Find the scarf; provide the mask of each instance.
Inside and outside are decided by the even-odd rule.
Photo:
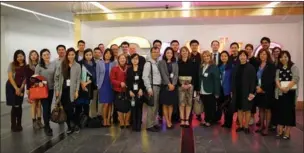
[[[92,63],[89,64],[87,61],[84,61],[83,63],[83,67],[84,65],[85,67],[92,76],[92,81],[95,85],[96,81],[96,64],[93,60]]]

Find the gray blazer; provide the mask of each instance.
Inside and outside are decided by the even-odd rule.
[[[164,85],[168,85],[170,82],[170,75],[168,71],[167,64],[165,60],[161,60],[160,62],[159,60],[158,66],[162,79],[162,84]],[[175,85],[177,84],[178,78],[178,64],[176,62],[172,62],[172,70],[173,68],[172,72],[174,75],[172,79],[172,84]]]
[[[70,75],[70,99],[72,103],[75,100],[74,97],[75,92],[79,90],[80,84],[81,72],[81,68],[79,64],[75,61],[72,66],[71,68]],[[55,93],[58,92],[59,92],[59,96],[56,100],[56,101],[61,99],[62,91],[62,87],[64,82],[64,78],[62,72],[62,68],[61,63],[56,70],[55,77]],[[65,92],[64,94],[66,94]]]
[[[105,75],[105,62],[103,60],[99,60],[101,61],[96,62],[96,77],[97,85],[98,89],[100,89],[103,83]],[[110,77],[110,73],[113,67],[116,66],[116,62],[114,61],[112,62],[110,62],[109,69],[109,75]]]

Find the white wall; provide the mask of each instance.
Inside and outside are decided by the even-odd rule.
[[[273,42],[280,43],[283,47],[285,49],[289,50],[294,61],[299,68],[303,77],[303,64],[302,60],[303,54],[303,22],[299,23],[271,24],[236,24],[226,25],[222,24],[220,25],[201,25],[161,26],[151,26],[131,27],[93,28],[85,26],[82,30],[82,39],[91,41],[90,42],[87,47],[93,47],[102,42],[107,45],[113,39],[120,36],[136,36],[143,37],[152,42],[156,39],[159,39],[163,41],[169,42],[174,39],[179,40],[181,44],[184,44],[192,39],[197,39],[200,43],[201,49],[210,49],[210,42],[221,37],[228,37],[229,41],[225,48],[228,49],[230,43],[236,41],[245,43],[251,43],[255,46],[258,46],[260,39],[264,36],[270,37]],[[303,100],[303,78],[301,78],[301,87],[299,100]]]
[[[44,48],[48,48],[51,52],[51,58],[54,59],[57,57],[56,46],[59,44],[63,44],[69,47],[73,47],[74,42],[73,41],[73,27],[69,26],[70,25],[62,26],[50,25],[43,22],[31,20],[27,20],[13,17],[1,16],[1,101],[5,101],[5,84],[7,79],[7,75],[6,71],[9,63],[13,60],[13,55],[15,50],[20,49],[24,50],[27,56],[30,50],[34,49],[38,51]]]

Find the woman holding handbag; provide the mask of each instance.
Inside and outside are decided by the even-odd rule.
[[[131,105],[127,97],[126,88],[127,88],[126,83],[127,60],[127,57],[123,54],[122,54],[118,56],[118,65],[111,70],[110,77],[111,82],[113,89],[115,92],[115,100],[114,104],[117,109],[119,121],[120,123],[120,127],[122,128],[126,127],[127,129],[130,125],[129,120],[130,122],[130,114],[131,116],[130,109]]]
[[[79,121],[75,121],[74,114],[74,103],[73,105],[74,100],[78,98],[78,94],[80,82],[81,68],[79,64],[75,61],[76,52],[74,48],[69,48],[67,51],[65,58],[60,65],[56,70],[55,79],[55,90],[57,102],[61,103],[65,111],[67,118],[66,122],[68,127],[67,134],[69,134],[73,132],[79,133],[80,131],[79,126],[72,127],[71,125],[71,121],[73,121],[77,123]]]
[[[8,106],[12,106],[11,113],[11,131],[14,132],[19,132],[23,130],[21,120],[22,122],[22,106],[24,94],[24,89],[26,81],[26,72],[25,74],[26,68],[25,53],[21,50],[17,50],[14,54],[14,58],[13,62],[9,64],[8,71],[8,80],[6,83],[6,103]]]
[[[178,66],[176,62],[175,63],[176,59],[175,57],[174,59],[173,50],[171,47],[167,47],[164,52],[163,59],[159,62],[158,66],[162,79],[162,84],[160,92],[160,104],[162,104],[162,106],[163,114],[166,120],[167,128],[169,129],[173,129],[172,118],[173,107],[177,102],[178,104],[178,97],[176,88],[178,77]]]
[[[143,94],[145,91],[145,87],[142,78],[142,72],[143,72],[142,68],[138,65],[139,63],[139,55],[136,53],[135,53],[131,55],[131,63],[132,63],[131,67],[128,68],[127,73],[127,86],[128,92],[131,102],[131,106],[132,106],[131,110],[132,122],[132,130],[135,131],[139,132],[141,129],[142,116],[143,102]]]
[[[46,78],[46,82],[43,83],[48,87],[48,97],[44,99],[41,99],[41,101],[43,109],[43,116],[45,127],[44,125],[44,130],[47,136],[52,136],[53,134],[52,130],[50,126],[51,111],[51,107],[53,99],[54,93],[54,81],[55,69],[56,65],[55,62],[51,62],[50,59],[50,51],[47,49],[42,49],[40,52],[40,61],[38,65],[36,66],[35,70],[35,74],[38,75],[42,76]]]
[[[296,65],[292,62],[290,54],[288,51],[282,51],[279,55],[279,59],[278,68],[276,72],[276,85],[275,98],[278,99],[277,104],[277,110],[275,111],[279,112],[277,118],[278,116],[277,124],[278,122],[277,131],[277,136],[278,138],[283,137],[283,139],[288,140],[290,139],[290,133],[291,127],[295,126],[296,124],[296,109],[295,111],[298,92],[298,85],[300,78],[299,74],[299,70]],[[283,130],[284,128],[284,132],[283,134]]]
[[[178,61],[178,71],[179,81],[178,85],[179,85],[178,89],[179,95],[179,107],[181,123],[180,126],[186,128],[190,127],[189,119],[190,117],[191,109],[193,105],[193,98],[194,94],[193,93],[196,88],[197,90],[198,83],[198,79],[199,78],[194,75],[200,70],[193,68],[195,66],[191,60],[190,59],[190,52],[188,48],[184,46],[180,49],[181,53],[180,59]]]
[[[39,59],[39,55],[37,51],[35,50],[31,50],[29,54],[29,62],[27,66],[26,64],[26,73],[27,79],[26,77],[27,90],[28,98],[29,96],[29,89],[34,85],[34,81],[33,83],[30,78],[34,75],[35,71],[35,67],[38,65]],[[36,130],[44,127],[44,126],[41,121],[41,104],[40,100],[34,100],[28,99],[28,100],[31,105],[31,113],[33,124],[33,128]]]
[[[76,121],[80,121],[82,117],[83,117],[85,123],[88,119],[89,115],[89,106],[90,102],[93,98],[93,92],[96,88],[97,90],[96,81],[96,64],[93,58],[93,53],[92,49],[89,48],[84,51],[84,56],[83,60],[79,63],[81,67],[81,81],[79,91],[79,97],[75,100],[76,108],[75,110],[76,118],[81,118]],[[79,122],[75,124],[79,126],[80,127],[82,127],[80,122]],[[83,116],[80,115],[83,113]]]
[[[110,73],[113,67],[115,66],[114,57],[113,53],[111,49],[106,49],[104,53],[103,60],[96,62],[96,72],[98,91],[99,103],[102,104],[97,107],[104,109],[102,111],[103,122],[103,126],[106,127],[110,127],[111,123],[110,123],[112,111],[112,106],[114,99],[114,92],[113,92],[111,83],[110,78]]]

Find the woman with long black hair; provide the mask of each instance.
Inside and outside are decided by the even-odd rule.
[[[11,113],[11,131],[14,132],[19,132],[23,130],[22,125],[22,107],[24,95],[24,89],[26,82],[26,72],[25,74],[26,68],[26,63],[25,59],[26,57],[24,51],[20,50],[16,50],[14,54],[13,62],[9,64],[8,71],[7,69],[8,75],[8,80],[6,83],[6,103],[8,106],[12,106]]]
[[[172,119],[173,107],[177,102],[178,104],[178,98],[176,87],[178,79],[178,65],[176,62],[176,58],[174,57],[174,53],[172,48],[171,47],[167,47],[164,52],[164,53],[163,57],[161,61],[159,61],[158,66],[161,76],[162,80],[162,84],[160,92],[160,104],[162,104],[162,108],[163,113],[162,113],[166,120],[167,127],[168,129],[172,129],[173,128]]]
[[[51,108],[52,103],[54,94],[54,79],[56,64],[55,62],[51,62],[50,59],[50,52],[49,50],[45,48],[40,51],[40,61],[38,65],[37,65],[35,69],[35,73],[36,75],[40,75],[46,78],[46,84],[48,88],[48,97],[44,99],[41,99],[41,101],[43,109],[43,116],[45,127],[44,125],[44,130],[47,136],[52,136],[53,134],[52,130],[50,126]]]
[[[97,90],[96,79],[96,64],[93,58],[93,53],[92,49],[89,48],[84,50],[84,57],[79,63],[81,67],[81,81],[79,91],[79,96],[75,101],[75,112],[76,118],[81,118],[76,120],[79,121],[84,118],[84,122],[85,124],[88,119],[89,115],[89,106],[90,102],[93,98],[93,92],[96,88]],[[80,121],[75,124],[80,127],[82,127]]]
[[[78,94],[80,82],[81,68],[79,64],[75,61],[76,52],[74,48],[69,48],[67,51],[65,58],[60,65],[56,70],[55,79],[56,103],[62,102],[61,103],[67,116],[67,120],[66,121],[68,128],[67,133],[69,134],[73,132],[79,133],[81,131],[80,130],[79,126],[72,127],[71,124],[71,120],[75,123],[79,122],[74,117],[74,106],[73,102],[78,98]]]

